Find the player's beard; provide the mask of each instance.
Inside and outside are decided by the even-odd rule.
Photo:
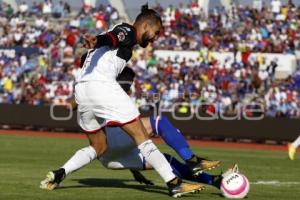
[[[140,45],[142,48],[146,48],[148,45],[149,41],[149,37],[146,31],[142,36],[142,40]]]

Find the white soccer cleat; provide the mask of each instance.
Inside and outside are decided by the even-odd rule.
[[[48,190],[52,190],[56,188],[59,185],[53,182],[55,178],[55,176],[53,172],[51,171],[47,173],[46,178],[42,181],[40,183],[40,188],[43,189]]]
[[[53,190],[57,187],[58,187],[60,183],[65,177],[66,176],[65,171],[63,168],[60,168],[60,169],[48,172],[45,179],[44,180],[40,182],[40,188],[42,189],[49,190]]]

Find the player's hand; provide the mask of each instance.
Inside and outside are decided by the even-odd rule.
[[[134,170],[130,170],[133,175],[135,180],[141,184],[150,185],[154,185],[154,183],[146,178],[145,176],[138,171]]]
[[[69,100],[68,102],[73,111],[77,110],[78,105],[77,104],[75,100],[75,98],[73,95]]]
[[[96,46],[97,42],[97,37],[93,35],[89,34],[85,34],[83,37],[83,47],[88,49],[92,49]]]

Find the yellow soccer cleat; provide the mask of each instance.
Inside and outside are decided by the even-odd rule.
[[[207,159],[196,156],[193,156],[193,158],[187,161],[186,162],[190,169],[193,173],[194,176],[198,176],[200,174],[204,171],[207,171],[215,168],[219,166],[221,162],[222,161],[216,160],[207,160]]]
[[[295,160],[296,152],[296,148],[291,145],[291,143],[289,143],[288,146],[288,155],[290,160]]]
[[[169,190],[169,195],[175,198],[181,197],[182,196],[186,194],[198,193],[199,192],[205,188],[203,185],[196,183],[190,183],[184,182],[180,179],[177,179],[177,183],[167,183]]]

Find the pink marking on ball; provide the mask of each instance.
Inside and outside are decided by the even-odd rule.
[[[243,184],[238,189],[234,190],[228,190],[228,189],[224,187],[223,183],[222,181],[221,186],[225,191],[225,192],[231,195],[236,195],[241,193],[246,189],[247,183],[247,182],[244,176],[242,176],[243,178]]]

